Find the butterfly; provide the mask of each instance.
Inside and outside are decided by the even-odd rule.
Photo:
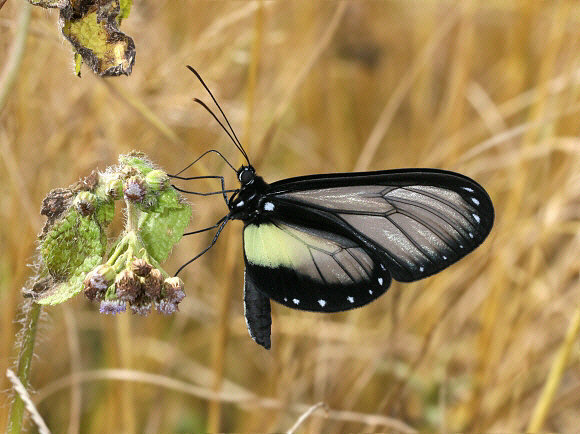
[[[244,299],[246,324],[250,335],[255,342],[267,349],[271,348],[271,300],[293,309],[316,312],[338,312],[360,307],[372,302],[386,292],[393,279],[402,282],[412,282],[435,274],[456,262],[478,247],[490,233],[494,220],[494,208],[489,195],[477,182],[461,174],[437,169],[402,169],[367,172],[311,175],[280,180],[270,184],[257,174],[221,108],[197,72],[188,66],[205,87],[225,118],[232,135],[205,104],[198,100],[214,117],[234,142],[248,163],[236,170],[240,188],[226,191],[223,178],[221,190],[230,212],[215,225],[192,233],[218,228],[213,242],[202,252],[184,265],[178,271],[211,248],[228,222],[239,219],[244,223],[243,244],[245,267]]]

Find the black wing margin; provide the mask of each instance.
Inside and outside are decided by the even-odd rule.
[[[355,238],[373,246],[382,257],[394,279],[405,282],[415,281],[439,272],[468,254],[483,242],[493,226],[494,216],[493,205],[486,191],[472,179],[456,173],[432,169],[403,169],[391,171],[311,176],[288,179],[271,184],[272,190],[269,195],[273,200],[290,207],[294,204],[316,210],[333,218],[351,229]]]

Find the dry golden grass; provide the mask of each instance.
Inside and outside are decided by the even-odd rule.
[[[230,223],[215,248],[183,272],[187,295],[178,314],[169,317],[103,316],[83,297],[46,309],[31,376],[38,408],[53,432],[283,431],[289,429],[309,407],[323,400],[330,410],[313,412],[296,432],[401,431],[519,431],[540,429],[570,433],[580,427],[580,380],[578,331],[580,243],[580,7],[575,1],[415,2],[204,2],[156,0],[136,1],[123,29],[136,40],[137,56],[133,76],[102,80],[83,69],[83,79],[73,76],[70,46],[57,34],[57,13],[33,8],[23,60],[5,106],[0,109],[0,365],[0,389],[9,388],[4,372],[13,364],[22,286],[31,272],[27,266],[35,255],[35,239],[43,224],[37,210],[49,189],[67,186],[94,169],[113,164],[120,153],[139,148],[170,172],[176,172],[207,149],[216,148],[238,165],[242,159],[219,127],[191,98],[210,100],[185,65],[198,68],[222,105],[261,175],[270,180],[311,173],[406,167],[437,167],[463,172],[485,186],[496,205],[496,224],[488,240],[473,254],[435,277],[407,285],[395,283],[386,295],[370,305],[348,313],[325,315],[298,312],[274,306],[273,348],[268,353],[248,338],[243,318],[241,224]],[[6,70],[23,0],[9,0],[0,12],[0,71]],[[208,226],[227,212],[224,202],[215,197],[195,200],[193,229]],[[210,242],[211,234],[184,238],[165,267],[171,272]],[[229,187],[238,185],[233,175],[218,158],[206,157],[198,173],[227,174]],[[552,388],[542,393],[557,354],[560,370],[553,369]],[[198,181],[191,189],[214,189],[218,186]],[[0,408],[0,427],[6,424],[8,405]]]

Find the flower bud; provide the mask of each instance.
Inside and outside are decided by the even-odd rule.
[[[92,301],[96,298],[100,298],[106,291],[108,287],[114,282],[116,274],[114,268],[107,264],[101,264],[87,274],[84,280],[84,286],[85,296]]]
[[[87,216],[93,213],[95,209],[96,203],[96,197],[93,193],[86,191],[80,191],[74,199],[73,204],[79,213],[83,216]]]
[[[123,196],[123,183],[120,178],[115,178],[107,181],[105,188],[106,193],[108,197],[114,200],[120,200]]]
[[[144,180],[141,176],[132,176],[126,180],[123,188],[124,196],[127,200],[134,202],[141,202],[146,194],[146,188]]]
[[[137,276],[142,277],[148,276],[154,266],[150,264],[145,260],[140,258],[136,258],[131,264],[131,269]]]
[[[163,286],[164,292],[164,296],[163,298],[169,301],[174,301],[178,303],[182,301],[185,296],[183,289],[184,285],[183,281],[178,277],[173,277],[165,279]]]
[[[138,169],[137,168],[130,165],[123,165],[120,172],[124,175],[125,178],[131,177],[139,174],[140,173]],[[120,161],[122,161],[121,158],[123,157],[120,157]]]
[[[164,294],[162,298],[156,305],[157,311],[163,314],[171,314],[178,311],[178,304],[182,301],[185,296],[183,289],[184,285],[182,280],[178,277],[166,278],[163,285]]]
[[[150,272],[148,276],[143,279],[143,287],[146,294],[152,299],[157,300],[161,296],[163,284],[163,277],[159,269],[154,268]]]
[[[134,302],[137,298],[142,292],[142,285],[140,279],[130,270],[126,269],[117,275],[115,280],[116,294],[119,299],[125,301]]]
[[[145,180],[146,184],[150,189],[152,191],[157,192],[162,191],[168,188],[170,184],[169,183],[169,178],[165,172],[156,169],[151,171],[145,176]]]

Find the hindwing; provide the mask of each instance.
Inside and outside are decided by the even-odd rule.
[[[329,312],[343,311],[364,305],[377,298],[387,290],[391,281],[389,272],[372,251],[368,251],[351,239],[334,233],[274,218],[258,224],[250,223],[244,227],[244,249],[246,265],[246,280],[250,280],[264,294],[275,301],[291,308],[310,311]]]

